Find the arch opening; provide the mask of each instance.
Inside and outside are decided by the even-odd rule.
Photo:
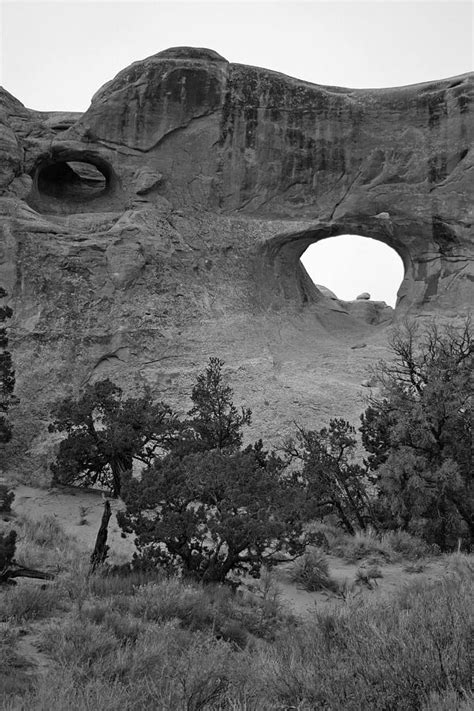
[[[109,184],[108,177],[99,167],[94,164],[81,161],[60,161],[41,167],[37,174],[37,187],[39,194],[47,197],[76,202],[81,202],[99,197],[105,194]]]
[[[359,299],[376,302],[384,302],[394,309],[397,302],[397,294],[405,275],[405,268],[401,257],[393,248],[376,239],[350,234],[324,238],[310,245],[301,256],[300,261],[314,284],[324,296],[350,302]]]

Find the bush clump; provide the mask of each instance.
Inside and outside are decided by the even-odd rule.
[[[312,592],[323,590],[330,591],[336,591],[338,586],[336,582],[330,577],[329,568],[329,564],[325,556],[321,551],[311,550],[295,561],[290,572],[291,580],[301,586],[307,591]]]

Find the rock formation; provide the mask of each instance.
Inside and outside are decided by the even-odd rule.
[[[14,313],[12,336],[19,394],[17,441],[11,456],[28,448],[35,466],[40,461],[49,406],[58,395],[75,391],[90,379],[109,376],[131,390],[148,381],[159,396],[185,409],[190,383],[211,354],[225,359],[238,396],[254,409],[255,431],[275,440],[297,421],[316,425],[333,415],[355,416],[363,405],[354,398],[369,363],[383,354],[390,313],[377,302],[342,302],[327,295],[312,283],[298,259],[311,242],[342,234],[357,234],[381,240],[398,251],[406,268],[394,316],[441,314],[450,319],[466,313],[472,300],[473,219],[472,74],[401,88],[362,90],[314,85],[263,69],[235,64],[207,49],[174,48],[130,65],[97,92],[85,114],[28,110],[6,91],[0,90],[0,283],[9,292]],[[362,336],[368,348],[353,351]]]

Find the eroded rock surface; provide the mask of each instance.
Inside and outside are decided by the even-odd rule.
[[[458,318],[472,305],[473,223],[472,75],[393,89],[359,90],[315,85],[260,68],[231,64],[210,49],[174,48],[129,66],[97,92],[85,114],[31,111],[5,91],[0,91],[0,283],[9,292],[14,313],[12,338],[18,381],[20,436],[10,450],[13,457],[28,448],[35,467],[50,456],[44,432],[52,400],[94,378],[110,376],[130,391],[148,381],[159,396],[185,409],[191,381],[212,354],[225,359],[238,396],[254,409],[254,431],[275,441],[297,421],[316,426],[335,414],[354,418],[363,405],[355,396],[370,363],[385,354],[386,330],[393,313],[384,303],[367,301],[341,302],[314,286],[298,259],[313,241],[342,234],[357,234],[381,240],[398,251],[406,267],[395,314]]]

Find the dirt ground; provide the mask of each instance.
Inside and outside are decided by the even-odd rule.
[[[99,492],[89,490],[56,488],[44,489],[20,484],[15,487],[15,498],[12,509],[14,514],[35,520],[47,516],[53,517],[65,532],[76,541],[80,549],[92,552],[99,527],[104,505],[104,496]],[[333,595],[320,592],[308,592],[290,581],[290,565],[283,565],[278,567],[274,574],[281,600],[294,615],[301,616],[308,615],[317,608],[323,608],[337,600]],[[401,587],[410,580],[421,577],[427,581],[441,576],[445,567],[444,559],[433,559],[425,563],[422,572],[409,573],[405,569],[407,563],[387,564],[380,564],[382,577],[378,578],[371,591],[363,586],[357,592],[362,595],[386,595]],[[110,499],[113,514],[109,525],[108,546],[110,563],[123,563],[130,559],[135,549],[131,535],[124,538],[115,515],[123,504],[118,500]],[[353,583],[361,563],[348,563],[341,558],[327,555],[331,577],[340,582]]]

